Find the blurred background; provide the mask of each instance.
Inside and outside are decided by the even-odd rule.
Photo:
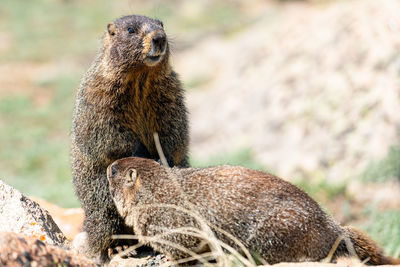
[[[218,0],[185,1],[181,0],[122,1],[62,0],[0,0],[0,178],[29,196],[39,197],[62,207],[79,207],[72,185],[69,157],[69,136],[75,95],[81,78],[90,65],[100,45],[100,38],[108,22],[123,15],[142,14],[162,19],[172,47],[172,63],[184,83],[191,121],[191,162],[193,166],[206,166],[228,163],[269,171],[298,185],[319,201],[324,208],[341,223],[355,225],[369,233],[393,256],[400,256],[400,16],[400,0],[322,0],[318,1]]]

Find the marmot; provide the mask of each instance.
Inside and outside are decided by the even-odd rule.
[[[107,252],[112,243],[111,235],[127,233],[124,222],[117,212],[109,191],[106,173],[107,166],[117,159],[130,156],[138,156],[157,160],[158,156],[153,139],[153,131],[158,133],[169,164],[183,167],[188,165],[188,133],[187,110],[185,106],[182,86],[176,74],[171,67],[169,61],[170,52],[167,38],[161,21],[138,15],[123,16],[108,24],[107,29],[103,36],[103,46],[82,81],[77,96],[72,125],[72,148],[71,155],[73,178],[76,193],[85,212],[84,229],[88,234],[89,252],[92,256],[100,254],[103,262],[108,260]]]
[[[111,192],[117,208],[127,225],[131,226],[141,242],[140,236],[154,236],[172,229],[184,227],[198,227],[198,222],[190,215],[174,208],[154,206],[156,204],[170,204],[193,210],[207,221],[236,237],[249,251],[257,254],[270,264],[282,262],[319,261],[327,257],[339,236],[346,236],[352,243],[356,253],[361,260],[368,260],[368,264],[389,264],[400,263],[400,260],[384,256],[381,248],[372,240],[360,231],[349,227],[342,227],[323,211],[315,201],[299,188],[273,175],[259,171],[233,166],[221,166],[202,169],[192,168],[181,169],[177,168],[168,169],[155,161],[133,157],[118,160],[108,167],[107,172]],[[197,252],[200,248],[201,241],[193,236],[175,233],[165,235],[163,239]],[[174,248],[154,242],[147,242],[152,247],[173,259],[179,259],[188,255]],[[240,247],[229,238],[217,230],[213,230],[218,239],[240,251]],[[333,258],[350,254],[343,240],[334,253]]]

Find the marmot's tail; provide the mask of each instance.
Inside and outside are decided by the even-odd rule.
[[[349,227],[345,227],[349,234],[350,240],[352,241],[355,251],[357,255],[361,261],[366,261],[367,264],[375,265],[400,264],[400,259],[397,259],[390,257],[384,255],[382,248],[380,248],[378,244],[365,234],[361,231],[355,228]]]

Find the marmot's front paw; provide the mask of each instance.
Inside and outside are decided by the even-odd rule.
[[[71,247],[74,250],[81,254],[91,258],[91,257],[95,256],[91,254],[90,249],[88,242],[88,236],[87,232],[80,232],[80,233],[76,235],[72,242]]]

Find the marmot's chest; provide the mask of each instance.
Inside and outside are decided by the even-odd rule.
[[[126,114],[126,118],[128,119],[129,128],[131,128],[134,132],[138,134],[142,133],[143,134],[148,132],[152,133],[160,130],[160,119],[162,119],[160,115],[161,111],[156,105],[158,103],[153,103],[152,99],[148,98],[143,98],[138,101],[134,98],[131,103],[130,103]]]
[[[160,123],[163,118],[162,117],[163,112],[158,103],[154,101],[154,96],[152,99],[151,95],[143,95],[142,97],[134,96],[131,98],[124,113],[124,126],[132,131],[140,140],[144,144],[151,154],[154,152],[155,154],[155,147],[153,137],[153,132],[160,132],[161,128]]]

